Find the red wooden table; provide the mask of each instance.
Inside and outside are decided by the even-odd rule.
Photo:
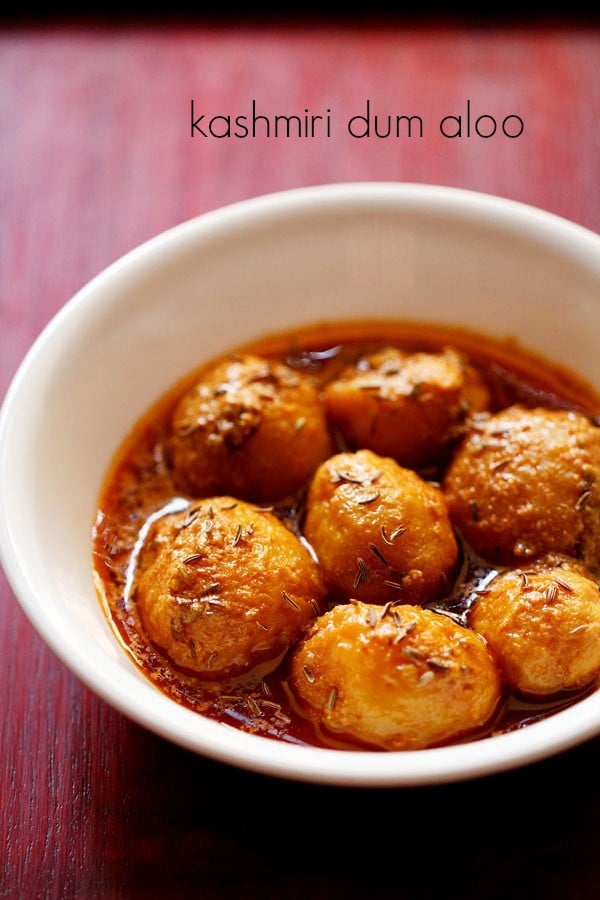
[[[221,205],[266,192],[323,182],[394,180],[438,183],[486,191],[534,204],[600,232],[600,28],[581,22],[478,25],[463,21],[445,24],[431,20],[388,23],[287,22],[77,23],[11,25],[0,31],[0,397],[39,330],[78,288],[121,254],[167,227]],[[486,896],[596,898],[600,879],[597,740],[521,770],[463,784],[407,790],[348,790],[290,784],[231,769],[183,751],[134,725],[87,691],[47,649],[25,618],[2,575],[0,579],[0,823],[0,896],[8,898],[246,897],[273,898]],[[248,114],[253,103],[265,115],[331,112],[331,133],[302,138],[191,136],[190,100],[206,117]],[[422,117],[423,132],[390,137],[353,138],[344,128],[353,115],[364,114],[368,99],[372,113]],[[471,136],[443,137],[438,124],[445,115],[465,115],[470,100]],[[498,133],[483,139],[472,130],[481,115],[496,119]],[[508,131],[523,122],[521,136],[505,137],[500,126],[505,117]],[[480,121],[480,130],[491,130],[490,118]]]

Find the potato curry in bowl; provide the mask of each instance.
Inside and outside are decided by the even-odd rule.
[[[116,635],[141,671],[166,695],[201,715],[276,741],[341,750],[405,751],[473,741],[522,728],[564,709],[596,690],[600,673],[600,399],[584,381],[518,346],[462,330],[399,322],[367,321],[317,325],[266,337],[207,362],[157,401],[135,425],[114,460],[100,495],[93,537],[96,587]]]

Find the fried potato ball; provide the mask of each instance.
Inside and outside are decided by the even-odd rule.
[[[352,453],[336,454],[320,465],[310,485],[303,531],[316,553],[328,588],[337,599],[352,596],[363,601],[382,604],[399,599],[405,602],[421,603],[441,595],[451,586],[458,558],[458,547],[441,490],[420,478],[414,471],[400,467],[393,459],[381,457],[367,449]]]
[[[385,456],[391,456],[402,465],[411,468],[422,468],[435,462],[443,452],[470,410],[484,410],[489,404],[489,393],[478,374],[458,352],[448,348],[439,353],[408,353],[392,348],[362,358],[357,365],[347,369],[326,387],[325,394],[327,411],[330,422],[339,428],[351,450],[366,448]]]
[[[379,607],[354,601],[337,605],[316,620],[291,656],[289,685],[305,715],[319,727],[335,735],[387,750],[414,750],[450,741],[484,726],[493,717],[502,696],[502,686],[497,666],[482,637],[431,610],[408,605]]]
[[[524,568],[509,569],[496,576],[487,587],[488,592],[479,596],[471,610],[469,622],[472,628],[484,636],[500,661],[507,681],[513,689],[528,695],[548,695],[584,686],[600,673],[600,596],[598,582],[585,566],[565,557],[550,556]]]
[[[227,496],[209,498],[183,512],[168,515],[155,522],[140,561],[141,575],[135,592],[142,623],[149,637],[178,665],[192,671],[204,679],[217,680],[247,672],[260,663],[277,660],[299,637],[306,624],[319,612],[324,590],[318,567],[300,539],[271,513]]]
[[[308,376],[296,372],[283,364],[249,354],[221,362],[205,374],[202,380],[182,397],[174,410],[170,448],[175,480],[178,488],[194,496],[200,497],[223,492],[245,499],[264,502],[279,500],[303,487],[318,466],[332,451],[332,443],[319,393]]]
[[[476,552],[491,562],[510,565],[554,551],[576,557],[592,568],[600,563],[600,431],[581,413],[539,408],[529,409],[516,405],[495,414],[481,414],[473,418],[472,429],[457,451],[447,470],[443,485],[453,522]]]

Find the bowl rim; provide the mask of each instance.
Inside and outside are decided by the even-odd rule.
[[[101,668],[90,666],[84,655],[62,641],[38,598],[32,596],[11,536],[11,524],[3,501],[3,461],[21,391],[35,365],[67,321],[89,302],[102,303],[103,289],[124,276],[140,272],[159,253],[189,239],[200,240],[243,227],[247,221],[302,215],[319,207],[350,208],[358,204],[397,207],[398,203],[428,211],[436,210],[521,231],[568,252],[600,278],[600,235],[570,220],[522,202],[475,190],[414,182],[360,181],[323,184],[271,192],[218,207],[168,228],[122,255],[92,278],[61,306],[33,341],[14,374],[0,408],[0,563],[20,607],[49,648],[86,687],[129,719],[173,743],[220,762],[265,775],[306,782],[359,787],[400,787],[463,781],[512,769],[550,757],[600,734],[600,692],[544,720],[529,725],[524,729],[470,742],[415,751],[342,751],[292,745],[248,734],[205,719],[200,741],[197,728],[198,715],[174,703],[155,689],[155,702],[135,703]]]

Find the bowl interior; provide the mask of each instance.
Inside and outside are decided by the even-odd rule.
[[[508,768],[547,755],[600,732],[600,693],[523,731],[458,746],[408,753],[349,753],[283,745],[210,722],[167,699],[143,677],[117,642],[96,597],[91,568],[91,529],[101,483],[115,451],[138,417],[169,387],[204,360],[266,334],[324,321],[395,318],[467,328],[501,338],[514,338],[548,358],[573,369],[600,387],[600,361],[595,338],[600,321],[600,238],[571,223],[513,202],[457,190],[414,185],[362,184],[297,190],[247,201],[178,226],[130,253],[96,278],[63,308],[30,349],[6,397],[0,425],[0,547],[4,568],[27,615],[54,651],[89,687],[128,716],[177,743],[220,760],[262,772],[304,780],[361,785],[400,785],[455,780]]]

